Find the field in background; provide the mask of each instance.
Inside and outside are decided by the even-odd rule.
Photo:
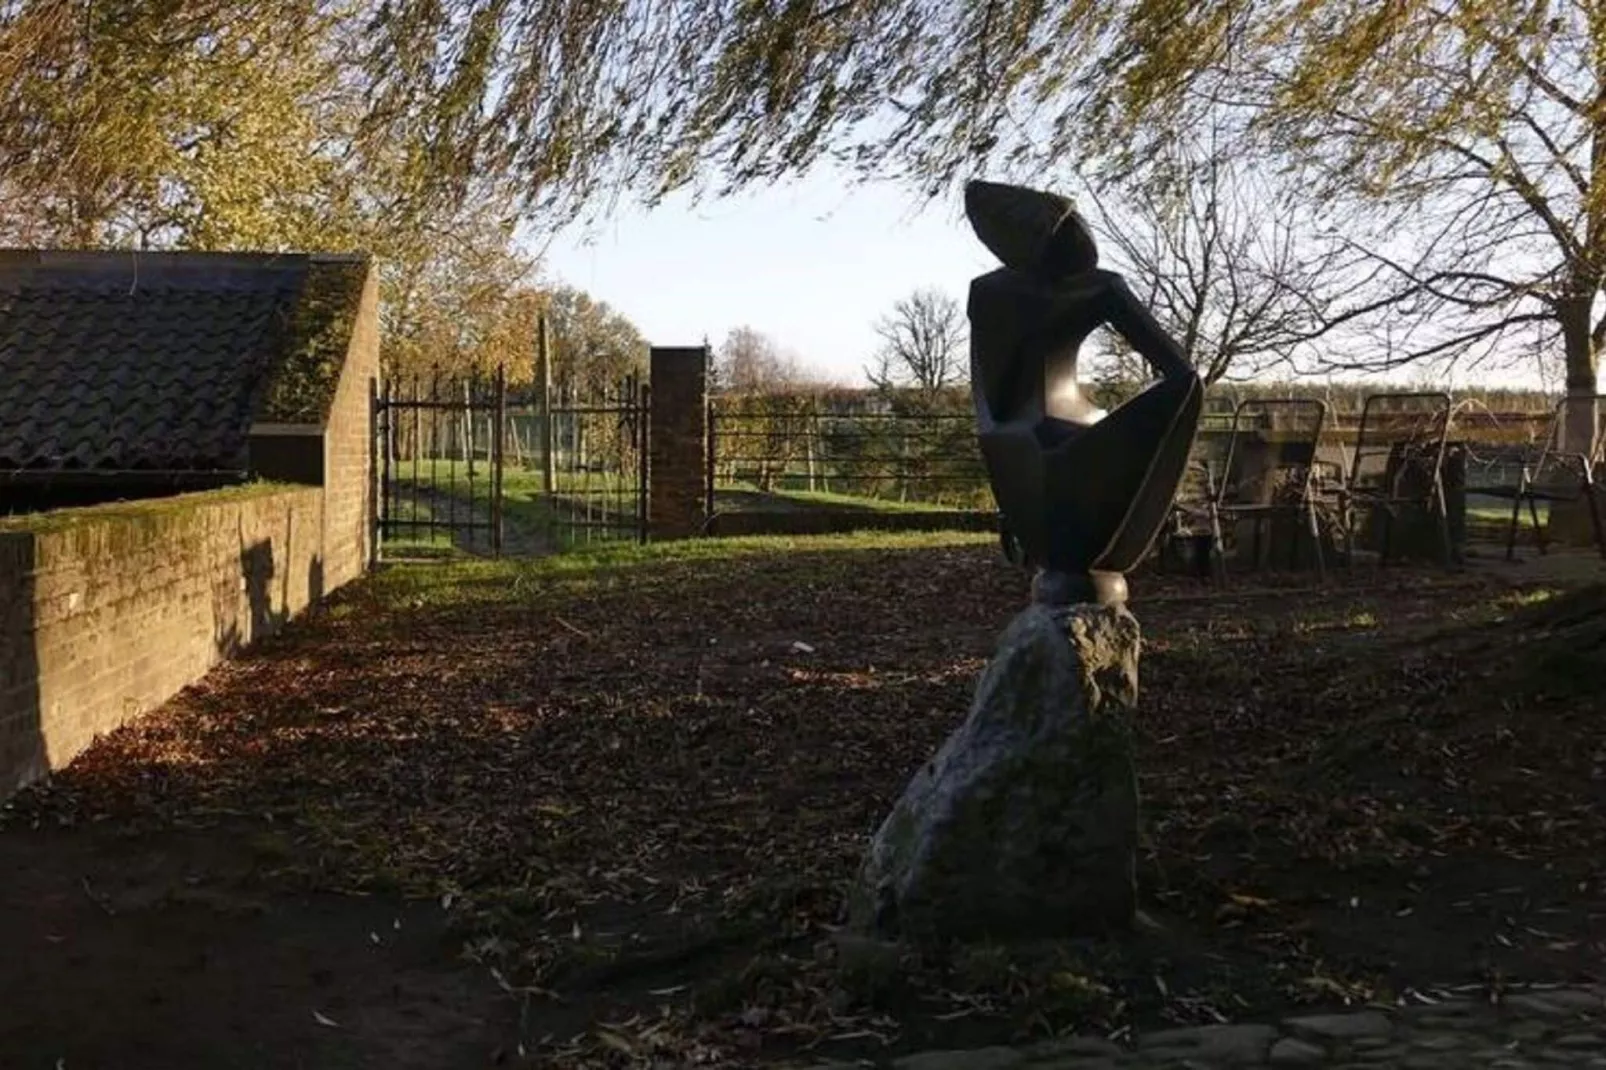
[[[716,399],[711,470],[716,492],[732,491],[732,508],[757,508],[737,504],[736,493],[772,494],[775,510],[793,509],[798,492],[833,494],[832,505],[869,508],[869,502],[989,512],[995,509],[975,441],[969,388],[927,395],[911,392],[885,394],[845,391],[724,397]],[[1377,389],[1361,385],[1295,382],[1254,384],[1218,384],[1210,389],[1200,427],[1199,456],[1220,454],[1231,429],[1233,408],[1243,400],[1276,398],[1314,398],[1329,405],[1328,435],[1352,435],[1366,396]],[[1509,447],[1533,442],[1545,435],[1556,398],[1538,392],[1490,390],[1459,392],[1452,438],[1470,444]],[[1128,398],[1135,388],[1108,384],[1094,390],[1099,404],[1111,409]]]
[[[851,530],[854,526],[986,528],[996,511],[977,445],[968,390],[935,393],[846,391],[714,397],[709,409],[709,447],[702,470],[710,534]],[[519,554],[571,549],[601,541],[641,538],[642,519],[637,412],[628,391],[608,404],[556,411],[555,431],[548,440],[528,406],[507,413],[501,520],[506,552]],[[399,419],[386,500],[386,550],[394,557],[487,553],[491,547],[491,417],[478,408],[472,416]],[[1451,439],[1464,444],[1470,492],[1468,520],[1476,538],[1496,538],[1509,527],[1509,499],[1478,494],[1479,488],[1515,484],[1524,452],[1547,432],[1550,398],[1534,392],[1494,391],[1463,395]],[[1232,405],[1251,397],[1319,397],[1331,406],[1324,454],[1343,461],[1367,387],[1297,383],[1220,385],[1212,389],[1195,448],[1195,458],[1220,457],[1230,434]],[[551,441],[553,493],[544,493],[543,452]],[[1191,501],[1203,495],[1202,477],[1184,485],[1180,496]],[[1104,403],[1119,404],[1118,392],[1108,387]],[[1525,511],[1519,526],[1532,528],[1532,516]]]

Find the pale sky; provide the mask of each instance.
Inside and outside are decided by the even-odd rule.
[[[654,345],[699,345],[705,337],[717,348],[731,328],[747,324],[765,333],[807,365],[836,380],[857,383],[876,346],[872,324],[898,300],[918,288],[937,287],[963,302],[971,278],[998,266],[964,221],[959,196],[924,204],[902,187],[886,184],[855,186],[839,175],[827,173],[784,185],[693,205],[688,197],[677,197],[657,209],[621,208],[605,223],[588,231],[578,227],[559,234],[546,249],[544,272],[548,278],[577,286],[625,313]]]
[[[546,247],[542,271],[549,281],[572,284],[615,307],[634,322],[652,345],[719,345],[731,328],[744,325],[763,331],[810,368],[835,381],[858,384],[877,344],[872,324],[898,300],[918,288],[937,287],[963,302],[971,278],[998,266],[964,221],[960,192],[928,203],[897,184],[856,185],[840,174],[823,172],[781,185],[696,204],[682,195],[653,210],[623,205],[601,224],[564,230]],[[1453,374],[1418,366],[1367,379],[1452,389],[1478,384],[1539,387],[1537,372],[1523,364],[1522,370],[1457,369]]]

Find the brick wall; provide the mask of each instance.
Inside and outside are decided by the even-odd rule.
[[[251,640],[274,630],[328,589],[323,527],[323,492],[309,488],[253,492],[238,490],[45,515],[31,526],[0,526],[0,740],[0,797],[70,761],[97,736],[155,707]]]
[[[655,347],[650,352],[651,410],[649,532],[653,539],[674,539],[700,535],[706,518],[706,456],[708,441],[707,400],[708,349]]]
[[[372,464],[371,385],[379,374],[379,341],[378,308],[375,273],[368,274],[347,355],[324,428],[325,541],[324,546],[325,590],[331,590],[361,575],[370,563],[374,476]]]

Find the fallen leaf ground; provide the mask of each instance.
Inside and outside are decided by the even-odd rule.
[[[695,544],[543,560],[394,568],[363,582],[133,726],[106,737],[50,785],[14,801],[1,839],[0,933],[13,954],[0,988],[27,994],[0,1010],[0,1045],[36,1066],[77,1051],[69,1066],[743,1065],[987,1044],[1052,1033],[1101,1033],[1262,1015],[1305,1004],[1431,998],[1447,988],[1494,990],[1531,980],[1602,980],[1606,943],[1606,740],[1601,734],[1606,596],[1518,586],[1491,574],[1368,573],[1319,585],[1304,577],[1240,581],[1223,593],[1177,578],[1136,581],[1134,606],[1146,638],[1137,726],[1149,845],[1140,866],[1143,904],[1159,928],[1127,939],[968,949],[925,961],[842,960],[834,934],[843,892],[867,839],[910,775],[959,721],[995,637],[1025,597],[1025,580],[973,538],[891,536]]]

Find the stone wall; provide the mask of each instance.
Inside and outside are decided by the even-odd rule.
[[[0,797],[70,761],[96,737],[157,706],[253,639],[274,631],[329,588],[328,575],[354,575],[360,560],[330,560],[325,549],[323,492],[317,488],[245,488],[132,504],[121,504],[48,514],[0,527]]]

